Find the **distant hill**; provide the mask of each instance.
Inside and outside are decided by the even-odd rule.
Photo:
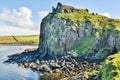
[[[39,35],[27,35],[23,36],[0,36],[0,45],[37,45],[39,40]]]

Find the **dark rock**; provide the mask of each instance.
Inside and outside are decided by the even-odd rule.
[[[42,72],[47,72],[51,71],[51,70],[48,65],[42,65],[41,68]]]
[[[87,72],[82,72],[77,75],[70,78],[70,80],[87,80],[89,77]]]
[[[61,70],[59,69],[55,69],[56,74],[57,73],[61,73]]]
[[[56,63],[50,63],[50,67],[54,68],[53,69],[62,67]]]

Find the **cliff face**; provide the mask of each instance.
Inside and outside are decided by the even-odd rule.
[[[63,5],[59,3],[57,7],[58,8],[53,8],[53,12],[48,14],[42,21],[41,26],[40,33],[40,37],[39,52],[41,55],[42,56],[58,56],[66,54],[70,51],[73,52],[75,52],[81,55],[87,55],[92,58],[93,57],[97,58],[101,58],[101,59],[105,57],[110,54],[112,54],[116,52],[120,51],[120,34],[118,30],[116,30],[116,27],[112,24],[108,26],[108,25],[102,25],[100,26],[104,28],[98,29],[97,28],[97,24],[99,21],[93,24],[92,21],[88,20],[86,20],[82,22],[79,21],[75,22],[68,18],[67,19],[62,17],[60,17],[56,16],[60,13],[62,14],[63,13],[69,14],[74,13],[78,13],[81,11],[78,9],[76,9],[72,7]],[[105,28],[105,26],[109,27],[107,28]],[[76,18],[78,18],[77,16]]]

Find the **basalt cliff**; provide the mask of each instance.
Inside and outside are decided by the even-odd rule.
[[[55,56],[59,56],[64,55],[71,51],[79,54],[79,56],[92,56],[89,58],[95,59],[93,58],[99,59],[103,59],[107,56],[114,53],[119,51],[120,49],[120,28],[119,24],[120,20],[107,18],[107,17],[93,13],[91,13],[86,9],[75,9],[74,7],[63,5],[60,3],[59,2],[56,8],[53,7],[53,12],[48,14],[42,21],[40,29],[40,37],[39,52],[42,57],[45,56],[50,56],[54,57]]]

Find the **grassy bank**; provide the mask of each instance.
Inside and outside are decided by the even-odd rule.
[[[34,45],[38,44],[39,40],[39,35],[28,35],[24,36],[0,36],[0,45],[16,45],[14,44],[19,45]]]
[[[111,30],[116,29],[114,30],[120,31],[120,19],[115,19],[109,18],[105,16],[100,15],[97,13],[91,13],[87,10],[85,9],[81,9],[80,8],[79,13],[59,13],[56,15],[58,18],[69,19],[73,21],[75,26],[78,25],[77,22],[81,22],[90,21],[94,26],[95,24],[95,28],[99,30],[100,29],[107,29]]]
[[[116,53],[113,55],[108,56],[104,63],[103,62],[103,66],[100,72],[101,78],[101,80],[120,80],[120,52]]]

